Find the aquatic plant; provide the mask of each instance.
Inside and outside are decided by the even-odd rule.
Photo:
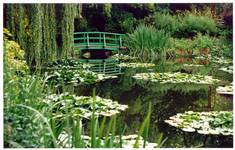
[[[191,64],[183,64],[183,66],[188,67],[202,67],[204,65]]]
[[[50,67],[61,67],[65,66],[70,67],[80,67],[81,63],[77,60],[71,59],[58,59],[60,60],[56,60],[45,64],[45,66]]]
[[[167,46],[169,43],[169,35],[162,30],[156,30],[153,26],[149,26],[141,25],[137,27],[137,29],[132,34],[128,34],[125,41],[126,41],[125,45],[130,49],[130,55],[136,57],[143,58],[141,59],[148,58],[159,58],[163,56],[165,56],[165,50]]]
[[[44,100],[44,102],[49,105],[51,106],[55,105],[53,109],[58,111],[55,114],[57,118],[61,118],[65,117],[69,114],[74,118],[78,117],[83,118],[90,118],[92,114],[93,106],[93,97],[85,96],[79,96],[71,95],[67,93],[63,93],[63,94],[56,95],[58,94],[54,94],[47,96]],[[128,108],[128,106],[126,105],[119,104],[118,102],[96,96],[95,99],[95,116],[111,116],[119,113],[124,110]],[[66,111],[66,115],[62,115],[65,113]]]
[[[160,139],[157,143],[151,143],[147,141],[147,137],[148,133],[148,128],[150,116],[150,111],[148,111],[148,114],[143,123],[137,136],[136,134],[133,135],[124,135],[125,131],[125,127],[122,131],[117,137],[116,132],[116,127],[117,129],[116,120],[116,115],[111,116],[111,117],[107,125],[107,129],[105,132],[104,129],[106,121],[106,116],[103,117],[100,124],[96,117],[95,111],[93,109],[91,117],[91,121],[90,136],[86,135],[83,133],[81,133],[83,126],[79,125],[80,129],[79,133],[80,139],[80,143],[79,147],[81,148],[87,147],[87,148],[91,147],[92,148],[124,148],[143,147],[150,148],[161,147],[165,140]],[[68,137],[72,136],[63,131],[58,137],[58,143],[63,143],[64,147],[74,147],[71,139]],[[93,100],[97,99],[93,96],[92,100],[93,98],[92,106],[96,107],[96,101]],[[150,106],[149,109],[152,105],[148,105]],[[77,149],[78,147],[75,146]]]
[[[229,111],[221,111],[201,112],[197,112],[190,111],[183,113],[179,113],[176,115],[169,118],[169,120],[165,120],[166,123],[170,125],[180,129],[186,132],[196,132],[200,134],[204,134],[223,135],[233,135],[233,112]]]
[[[122,144],[120,146],[120,136],[114,136],[114,139],[112,141],[114,146],[111,148],[133,148],[133,146],[135,143],[138,136],[139,135],[134,134],[132,135],[123,135],[121,138],[121,142]],[[90,148],[91,146],[91,137],[86,135],[81,135],[81,139],[83,142],[84,143],[83,148]],[[67,140],[68,140],[68,135],[64,132],[62,132],[59,137],[59,141],[64,141],[62,142],[67,143],[67,146],[63,147],[70,147]],[[107,139],[105,139],[101,138],[99,142],[101,144],[95,148],[104,148],[109,146],[105,144],[105,141],[111,140],[109,136]],[[156,148],[158,145],[156,143],[152,143],[147,141],[146,143],[146,147],[144,148]],[[144,141],[142,135],[139,139],[139,147],[143,147],[144,143]]]
[[[153,67],[156,65],[152,63],[120,63],[119,66],[122,67],[126,67],[130,68],[128,67],[133,68],[138,68],[142,67],[146,68]]]
[[[221,81],[217,79],[213,79],[212,76],[205,76],[198,74],[191,74],[176,72],[174,73],[140,73],[133,76],[133,78],[137,79],[138,80],[144,80],[153,82],[157,82],[162,84],[167,83],[187,83],[204,84],[213,84],[218,82]]]
[[[116,54],[111,57],[113,58],[122,60],[126,61],[124,60],[132,60],[137,59],[137,57],[133,57],[128,55],[120,54]]]
[[[85,69],[89,70],[89,67],[90,69],[93,65],[94,67],[94,64],[86,63],[82,63],[78,60],[72,59],[62,59],[54,61],[44,64],[46,70],[53,70],[68,69]],[[43,67],[40,68],[44,69]]]
[[[52,84],[58,86],[69,84],[77,85],[80,84],[93,84],[97,82],[112,78],[117,78],[117,76],[114,76],[102,74],[97,74],[91,71],[83,70],[72,70],[65,68],[67,69],[57,70],[56,70],[50,73],[46,73],[46,74],[48,77],[47,83],[50,84]]]
[[[211,57],[211,62],[218,64],[232,64],[233,62],[233,60],[231,59],[227,59],[223,57]]]
[[[231,85],[228,85],[224,86],[220,86],[216,88],[216,92],[220,94],[233,94],[233,86]]]
[[[227,66],[229,67],[223,67],[218,69],[225,72],[227,72],[230,74],[233,74],[233,66]]]

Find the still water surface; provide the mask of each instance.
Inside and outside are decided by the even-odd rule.
[[[92,95],[92,89],[96,87],[96,94],[101,97],[108,98],[115,100],[122,104],[125,104],[129,106],[127,110],[119,115],[118,122],[119,128],[123,128],[126,124],[126,134],[136,134],[140,128],[141,124],[146,116],[149,102],[152,104],[152,110],[149,134],[149,141],[156,142],[156,138],[159,132],[163,132],[164,136],[168,138],[163,147],[179,147],[200,146],[206,137],[195,133],[185,133],[168,125],[163,121],[178,113],[182,113],[189,110],[198,111],[223,110],[233,110],[233,102],[232,97],[224,97],[215,93],[216,86],[212,86],[193,84],[160,84],[148,82],[140,82],[131,77],[137,73],[150,72],[179,72],[192,73],[194,74],[199,73],[203,75],[210,75],[214,78],[222,80],[224,85],[231,83],[233,78],[231,74],[218,70],[222,65],[211,63],[207,61],[188,58],[179,58],[175,59],[172,59],[154,62],[156,66],[152,68],[123,68],[123,74],[119,76],[119,78],[107,80],[103,82],[93,85],[76,87],[74,90],[77,95]],[[206,147],[232,147],[232,137],[225,138],[223,137],[209,137],[207,140]],[[186,67],[182,64],[199,64],[204,65],[197,67]]]

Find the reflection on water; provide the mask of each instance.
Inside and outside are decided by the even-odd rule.
[[[231,83],[232,81],[232,75],[218,70],[220,66],[212,64],[207,61],[200,61],[189,58],[179,58],[174,60],[170,60],[163,62],[155,62],[156,66],[153,68],[129,68],[123,69],[124,74],[120,75],[119,78],[105,81],[92,86],[93,85],[79,86],[74,89],[77,95],[91,95],[92,88],[96,86],[97,94],[98,95],[105,98],[110,98],[118,101],[122,104],[126,104],[130,107],[126,111],[121,114],[118,120],[119,122],[119,126],[123,127],[125,123],[127,126],[126,134],[133,134],[137,132],[141,124],[147,113],[149,101],[152,101],[152,108],[151,123],[149,131],[150,135],[149,136],[150,141],[156,142],[156,136],[159,131],[164,132],[164,137],[168,137],[167,141],[164,145],[164,147],[188,147],[190,144],[196,146],[200,145],[205,138],[204,136],[191,133],[184,133],[174,128],[169,126],[163,122],[165,119],[178,113],[182,113],[189,110],[198,111],[223,110],[232,110],[232,100],[217,95],[215,91],[216,87],[203,85],[191,84],[154,84],[150,82],[140,82],[131,77],[137,73],[148,72],[176,72],[199,73],[203,75],[211,75],[215,78],[222,80],[224,84]],[[231,139],[223,141],[223,145],[217,141],[220,137],[210,137],[207,144],[210,148],[214,145],[226,147],[231,146]],[[200,67],[187,67],[182,64],[200,64],[205,65]],[[229,141],[230,143],[225,143]]]

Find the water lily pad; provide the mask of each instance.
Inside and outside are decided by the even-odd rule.
[[[197,112],[190,111],[183,113],[179,113],[176,115],[170,117],[169,120],[165,120],[165,124],[166,123],[170,125],[181,129],[186,132],[193,132],[197,131],[200,134],[204,134],[223,135],[233,135],[233,112],[229,111],[221,111],[201,112]]]
[[[227,66],[229,67],[223,67],[218,69],[225,72],[227,72],[230,74],[233,74],[233,66]]]
[[[200,134],[206,134],[204,135],[209,134],[210,134],[209,131],[205,130],[198,130],[197,132]]]
[[[119,66],[122,67],[138,68],[142,67],[146,68],[150,67],[154,67],[156,65],[152,63],[120,63]]]
[[[202,67],[204,65],[191,64],[183,64],[183,66],[188,67]]]
[[[194,132],[197,131],[193,128],[182,128],[183,131],[188,132]]]
[[[78,116],[89,119],[92,114],[93,106],[93,97],[85,96],[79,96],[71,95],[67,93],[65,93],[58,95],[54,94],[47,96],[43,101],[51,106],[54,106],[55,114],[56,115],[60,114],[64,114],[65,116],[69,114],[74,117]],[[95,115],[98,116],[111,116],[119,113],[125,110],[129,107],[127,105],[123,105],[118,103],[118,102],[96,96],[95,99]]]
[[[173,73],[138,73],[132,77],[138,80],[144,80],[153,82],[157,82],[162,84],[169,83],[187,83],[204,84],[213,84],[218,82],[221,81],[217,79],[213,79],[212,76],[203,76],[199,74],[190,74],[184,73],[177,72]]]
[[[114,58],[122,60],[132,60],[137,59],[137,57],[133,57],[128,55],[118,54],[116,54],[111,57]]]

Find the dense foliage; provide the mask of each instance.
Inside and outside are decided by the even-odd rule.
[[[139,114],[143,115],[148,114],[142,120],[138,118],[140,130],[134,135],[125,135],[126,129],[123,124],[117,124],[117,116],[121,111],[125,111],[128,106],[109,99],[110,95],[116,98],[116,92],[105,95],[109,98],[103,98],[96,96],[95,89],[92,96],[76,95],[68,89],[77,90],[76,88],[89,87],[83,91],[87,95],[90,87],[104,85],[111,88],[122,79],[125,85],[133,84],[138,91],[148,97],[144,91],[172,90],[166,94],[172,96],[166,106],[171,105],[175,95],[170,95],[172,91],[185,88],[185,83],[189,83],[186,91],[193,91],[201,86],[208,91],[208,86],[212,86],[220,80],[212,78],[211,73],[207,71],[204,75],[193,73],[192,68],[207,67],[208,63],[196,64],[184,64],[182,68],[175,67],[173,72],[164,72],[170,68],[158,68],[154,59],[158,59],[163,64],[166,57],[188,56],[192,57],[196,56],[198,61],[209,61],[222,72],[233,73],[231,57],[232,59],[232,4],[202,4],[184,4],[165,4],[41,4],[33,4],[4,4],[4,27],[3,31],[4,71],[4,146],[17,148],[94,148],[151,147],[162,147],[163,134],[152,143],[148,142],[150,134],[157,134],[149,131],[151,119],[156,116],[151,116],[152,106],[150,102],[146,111]],[[78,53],[74,50],[74,31],[103,31],[127,34],[123,40],[125,55],[119,53],[112,58],[129,61],[118,65],[127,70],[130,80],[125,77],[111,82],[96,83],[111,78],[117,78],[118,76],[99,74],[89,71],[92,65],[78,62]],[[200,134],[232,135],[233,117],[232,112],[193,112],[189,111],[184,114],[177,114],[165,122],[173,126],[180,127],[183,131],[192,132],[196,131]],[[217,88],[217,93],[232,92],[231,86]],[[140,88],[132,78],[149,83],[154,83],[153,87],[143,84]],[[136,68],[146,69],[149,73],[137,73]],[[129,98],[126,93],[122,93],[120,100]],[[160,95],[154,95],[151,99],[159,99]],[[132,87],[128,86],[129,90],[125,91],[129,93]],[[166,87],[160,88],[159,83]],[[118,88],[118,92],[125,90]],[[162,102],[156,101],[158,106]],[[144,63],[138,63],[139,59]],[[151,63],[146,61],[152,59]],[[69,93],[62,93],[69,90]],[[133,60],[138,62],[128,62]],[[209,100],[211,95],[208,94]]]
[[[15,71],[24,73],[25,72],[28,70],[28,67],[24,59],[25,55],[25,53],[23,49],[21,49],[20,45],[14,41],[12,40],[12,36],[8,30],[4,28],[3,32],[4,34],[4,61],[8,62],[8,65],[12,67]]]
[[[73,31],[104,31],[120,33],[126,33],[133,34],[130,41],[128,40],[126,44],[132,50],[128,53],[137,55],[136,52],[138,52],[139,56],[155,54],[169,52],[170,56],[174,56],[179,48],[189,52],[191,56],[191,51],[202,46],[201,44],[209,42],[212,43],[206,47],[212,49],[210,53],[221,56],[232,57],[232,30],[229,21],[232,22],[231,19],[230,7],[228,5],[212,4],[205,4],[203,8],[198,4],[191,5],[187,4],[186,10],[182,10],[180,4],[159,5],[155,4],[70,4],[31,4],[27,5],[21,4],[6,4],[4,7],[4,20],[5,18],[4,26],[14,33],[14,38],[25,50],[27,63],[35,67],[40,67],[41,63],[45,61],[51,61],[58,58],[60,59],[74,57],[73,44]],[[137,32],[140,37],[140,24],[146,24],[146,33],[142,33],[142,37],[153,37],[147,42],[137,37]],[[175,39],[169,48],[166,46],[168,35]],[[190,40],[200,43],[191,44]],[[201,35],[200,40],[197,40],[197,35]],[[146,46],[145,50],[141,45]],[[216,40],[214,43],[210,42]]]
[[[41,67],[41,63],[45,61],[49,61],[54,60],[58,57],[63,58],[71,57],[73,54],[73,41],[74,23],[74,19],[79,13],[79,5],[75,5],[51,4],[31,4],[27,5],[21,4],[8,4],[4,5],[6,13],[5,15],[6,23],[6,27],[14,34],[14,38],[25,50],[27,63],[36,68]]]

